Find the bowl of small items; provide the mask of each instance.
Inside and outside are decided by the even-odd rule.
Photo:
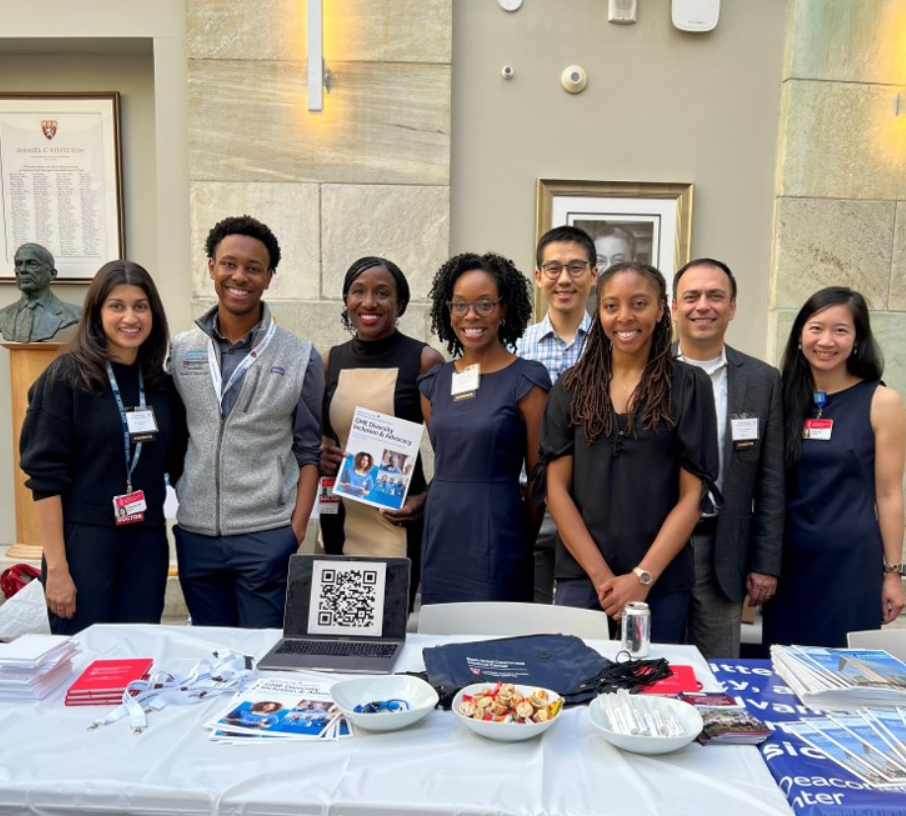
[[[615,693],[599,695],[590,705],[590,714],[592,723],[610,743],[619,748],[633,753],[651,755],[668,753],[682,748],[696,738],[702,731],[703,723],[701,715],[697,709],[688,703],[678,700],[650,695],[631,695],[623,689]]]
[[[417,677],[404,675],[385,675],[358,678],[336,682],[331,688],[331,694],[339,709],[354,726],[371,731],[395,731],[410,726],[427,716],[438,703],[438,695],[432,686]]]
[[[538,736],[553,725],[563,705],[562,698],[555,692],[537,687],[499,683],[495,684],[484,683],[467,686],[456,695],[453,704],[453,710],[458,719],[468,728],[487,738],[503,741],[520,741]]]

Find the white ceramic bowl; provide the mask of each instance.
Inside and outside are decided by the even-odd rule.
[[[675,716],[683,730],[682,736],[664,737],[620,734],[612,729],[608,715],[602,701],[606,695],[601,695],[590,704],[590,715],[592,723],[609,742],[620,749],[634,753],[651,755],[668,753],[680,749],[692,741],[701,733],[703,726],[701,714],[690,704],[677,700],[649,695],[633,695],[630,699],[632,705],[649,712],[657,710],[663,714]]]
[[[357,678],[337,682],[331,688],[331,695],[342,712],[353,725],[369,731],[392,731],[408,727],[422,719],[435,708],[439,698],[433,687],[417,677],[402,675],[384,675]],[[406,700],[411,707],[407,710],[372,713],[356,713],[355,706],[375,701],[384,701],[392,699]]]
[[[485,682],[468,686],[460,690],[454,700],[452,709],[457,719],[470,729],[484,737],[501,741],[517,741],[529,739],[540,735],[554,724],[560,717],[562,713],[562,708],[555,717],[547,721],[539,723],[519,723],[513,722],[505,723],[472,719],[460,713],[460,706],[464,696],[472,696],[481,691],[494,687],[495,683]],[[525,696],[530,695],[539,688],[534,686],[516,685],[516,689]],[[560,695],[550,690],[546,690],[550,704],[560,700]]]

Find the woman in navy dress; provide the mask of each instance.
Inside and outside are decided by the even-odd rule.
[[[875,629],[895,619],[904,605],[901,558],[904,527],[902,487],[906,449],[906,420],[900,395],[880,382],[883,366],[880,349],[872,336],[868,308],[862,295],[845,287],[829,287],[813,294],[798,313],[786,344],[782,367],[787,477],[787,498],[783,564],[776,596],[764,606],[765,643],[844,647],[849,631]]]
[[[690,539],[719,468],[713,389],[703,371],[672,358],[670,314],[666,304],[666,284],[659,270],[645,264],[618,263],[604,271],[597,282],[597,314],[581,361],[557,380],[545,410],[541,446],[542,461],[546,464],[547,501],[558,529],[555,602],[559,605],[604,610],[613,621],[619,620],[626,602],[647,602],[651,608],[653,640],[677,644],[683,641],[687,609],[694,578]]]
[[[454,257],[437,272],[432,287],[432,329],[457,359],[433,368],[420,381],[423,408],[435,454],[435,471],[426,506],[421,599],[426,604],[465,601],[531,601],[533,596],[533,547],[544,509],[531,505],[519,483],[524,464],[530,473],[537,457],[540,422],[551,380],[543,364],[522,359],[508,350],[521,336],[532,314],[527,280],[508,259],[490,253],[480,256],[469,253]]]

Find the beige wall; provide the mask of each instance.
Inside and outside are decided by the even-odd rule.
[[[639,5],[639,23],[625,27],[607,23],[607,3],[600,0],[526,1],[518,12],[506,13],[494,1],[454,3],[452,251],[500,251],[529,274],[532,268],[536,178],[694,183],[693,255],[722,258],[740,279],[739,308],[728,339],[739,348],[757,355],[765,354],[772,223],[772,191],[780,100],[785,0],[722,3],[719,27],[710,34],[679,33],[670,23],[670,0],[647,0]],[[558,82],[563,69],[574,62],[587,69],[588,87],[580,95],[567,95]],[[515,77],[505,82],[500,75],[503,64],[514,66]]]
[[[119,91],[121,95],[124,197],[127,255],[148,268],[159,283],[172,326],[179,330],[190,323],[190,302],[186,107],[185,0],[157,0],[153,4],[134,0],[85,0],[68,4],[45,0],[22,3],[17,0],[0,0],[0,91]],[[0,463],[12,462],[11,414],[9,392],[9,354],[0,349]],[[0,467],[0,545],[14,541],[13,476],[11,464]],[[57,293],[66,300],[82,302],[85,285],[56,286]],[[20,296],[13,284],[0,285],[0,308]]]

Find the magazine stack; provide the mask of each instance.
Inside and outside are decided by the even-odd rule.
[[[210,730],[209,739],[219,742],[233,743],[270,742],[276,740],[331,740],[352,735],[351,727],[334,703],[329,691],[330,684],[314,679],[261,678],[242,691],[237,693],[226,708],[204,725]]]
[[[816,647],[772,646],[771,654],[774,671],[783,678],[805,706],[816,711],[845,710],[906,705],[906,665],[884,650],[862,649],[836,649]]]
[[[734,745],[758,745],[770,736],[771,730],[766,724],[748,712],[744,705],[729,695],[718,693],[693,693],[685,692],[679,695],[680,699],[694,706],[701,713],[703,721],[703,730],[696,740],[703,745],[736,744]]]
[[[906,787],[906,709],[898,708],[866,709],[846,714],[831,713],[827,716],[807,719],[781,724],[784,731],[795,735],[871,787],[881,789]]]
[[[72,657],[79,649],[71,637],[45,634],[26,634],[7,644],[0,644],[0,699],[13,700],[40,700],[73,676]]]

